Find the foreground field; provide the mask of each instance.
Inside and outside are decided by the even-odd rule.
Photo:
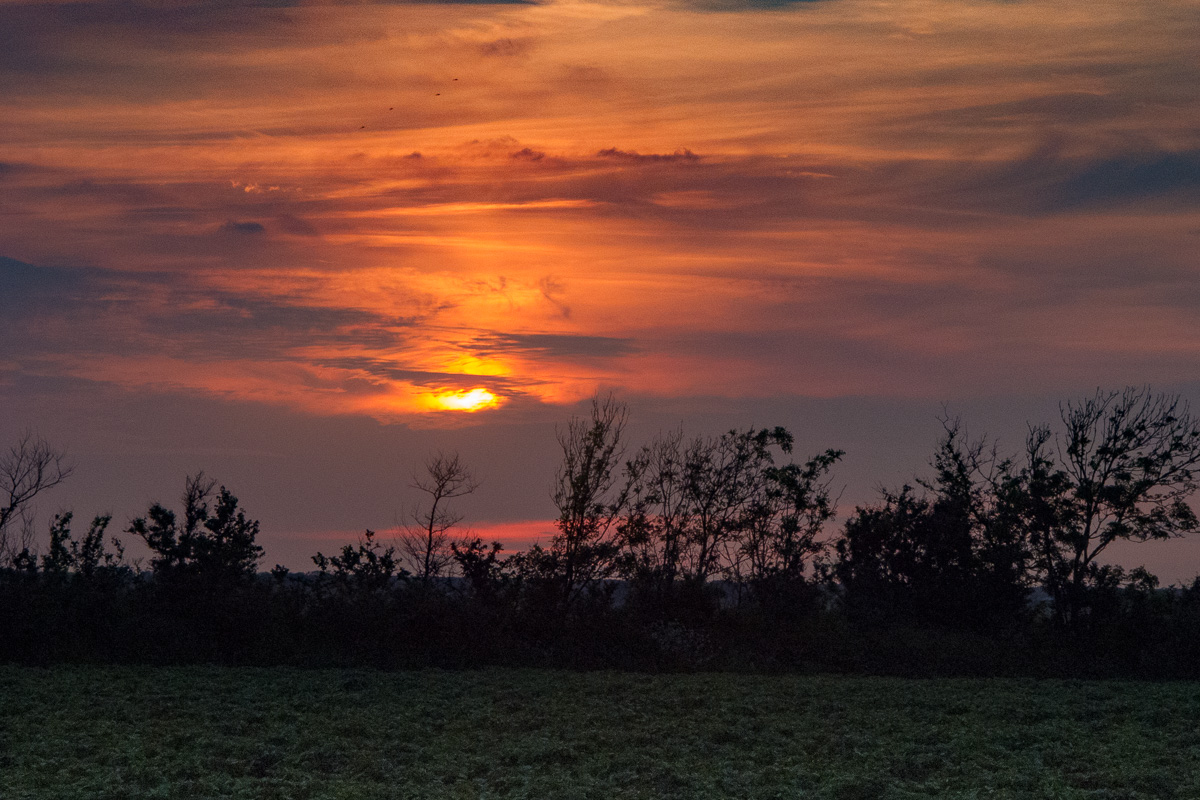
[[[381,673],[208,668],[0,668],[0,798],[23,798],[597,798],[1200,798],[1200,685],[1180,684],[934,680],[708,674],[683,676],[515,671]]]

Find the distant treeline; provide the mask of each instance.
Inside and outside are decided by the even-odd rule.
[[[562,456],[551,494],[560,514],[550,545],[505,556],[499,543],[459,538],[454,499],[474,491],[478,482],[456,454],[432,457],[412,483],[424,498],[388,545],[370,531],[334,555],[316,554],[312,572],[260,571],[259,522],[248,517],[233,494],[201,474],[187,479],[181,512],[156,504],[124,529],[152,553],[147,564],[129,562],[105,515],[77,535],[70,513],[53,519],[45,552],[34,551],[28,502],[71,472],[61,451],[28,434],[0,458],[0,647],[0,660],[20,662],[221,663],[400,667],[504,664],[650,670],[702,669],[827,670],[913,675],[974,674],[1085,676],[1200,677],[1200,582],[1163,589],[1149,572],[1098,563],[1112,542],[1173,538],[1196,532],[1200,524],[1190,504],[1200,460],[1200,425],[1180,398],[1129,388],[1063,404],[1057,426],[1031,426],[1022,452],[1005,455],[990,442],[968,440],[957,421],[946,419],[926,477],[887,491],[837,525],[830,477],[842,453],[831,449],[802,462],[791,459],[793,437],[785,428],[736,430],[720,436],[688,438],[676,430],[634,449],[623,442],[628,410],[609,395],[557,432]]]

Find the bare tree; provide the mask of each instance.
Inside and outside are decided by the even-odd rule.
[[[462,461],[457,453],[445,454],[439,452],[426,461],[423,472],[415,473],[410,486],[426,494],[425,501],[414,505],[407,514],[408,522],[402,526],[398,534],[398,543],[403,562],[413,575],[425,582],[442,575],[453,561],[450,531],[462,521],[463,515],[448,508],[448,501],[473,493],[481,485],[471,471]]]
[[[58,485],[72,473],[73,467],[67,463],[65,453],[55,448],[34,433],[28,431],[0,455],[0,564],[10,564],[13,558],[32,544],[32,530],[31,503],[37,495]]]

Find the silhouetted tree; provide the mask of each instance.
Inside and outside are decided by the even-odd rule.
[[[644,447],[630,463],[629,513],[624,523],[624,543],[630,552],[630,564],[635,574],[653,574],[669,583],[678,578],[701,583],[716,575],[759,578],[773,573],[802,571],[799,565],[816,551],[816,535],[833,512],[824,477],[842,452],[829,450],[803,465],[792,463],[776,465],[774,450],[790,455],[793,438],[784,428],[732,431],[715,438],[699,437],[685,444],[679,432],[672,432]]]
[[[29,561],[28,549],[32,546],[33,530],[30,506],[35,497],[63,482],[74,470],[67,462],[65,454],[31,432],[27,432],[5,451],[0,452],[0,566],[11,564],[23,552],[27,555],[22,561]]]
[[[837,545],[838,561],[833,572],[849,597],[875,595],[896,609],[908,602],[930,614],[978,620],[1021,613],[1030,583],[1040,580],[1052,595],[1055,617],[1063,624],[1073,624],[1106,593],[1116,591],[1126,576],[1096,561],[1112,542],[1171,538],[1196,531],[1200,523],[1187,501],[1197,488],[1196,471],[1200,462],[1200,426],[1180,398],[1129,387],[1123,391],[1098,391],[1092,398],[1065,403],[1061,409],[1062,431],[1056,434],[1047,427],[1031,427],[1022,462],[983,455],[981,447],[960,447],[956,426],[951,426],[935,460],[937,476],[925,498],[916,497],[910,488],[886,494],[882,506],[857,511]]]
[[[1049,451],[1050,433],[1041,430],[1034,435],[1042,442],[1033,455],[1042,465],[1044,486],[1039,500],[1045,516],[1032,532],[1037,556],[1061,621],[1072,622],[1088,604],[1088,588],[1103,583],[1098,557],[1116,540],[1144,541],[1182,536],[1200,529],[1200,521],[1187,501],[1197,488],[1196,471],[1200,462],[1200,423],[1191,416],[1187,404],[1180,397],[1153,393],[1147,388],[1128,388],[1123,391],[1098,391],[1092,398],[1064,404],[1060,410],[1064,431],[1054,438],[1056,467]]]
[[[651,594],[660,604],[681,591],[694,604],[701,601],[708,579],[719,576],[753,586],[760,599],[781,600],[787,589],[803,583],[812,557],[822,549],[818,536],[834,512],[825,476],[842,453],[830,450],[802,465],[791,462],[777,465],[776,454],[790,455],[794,441],[790,433],[782,428],[732,431],[715,438],[699,437],[685,443],[679,430],[661,436],[640,450],[627,466],[629,504],[620,532],[625,551],[621,566],[637,592]]]
[[[1064,563],[1051,555],[1055,550],[1053,543],[1064,520],[1070,517],[1070,479],[1057,465],[1051,444],[1053,436],[1047,427],[1031,427],[1027,437],[1022,463],[1009,459],[1000,461],[990,475],[989,486],[994,502],[986,532],[990,536],[988,554],[992,581],[1000,587],[1021,587],[1008,593],[1009,603],[1024,609],[1027,603],[1028,589],[1035,585],[1062,586]],[[1058,614],[1065,613],[1065,604],[1057,601],[1055,608]],[[1003,591],[993,586],[992,596],[1000,596]]]
[[[788,588],[804,583],[813,560],[825,547],[820,538],[826,524],[836,514],[836,505],[829,493],[828,473],[844,453],[837,450],[828,450],[803,464],[790,463],[766,467],[755,490],[756,498],[752,506],[741,547],[745,565],[743,573],[760,594],[787,593]],[[785,453],[791,453],[791,436],[782,437],[777,429],[775,439]]]
[[[558,532],[552,540],[549,550],[532,549],[527,562],[535,573],[551,578],[557,585],[560,598],[569,603],[583,587],[611,574],[619,546],[615,539],[616,525],[626,505],[627,491],[615,484],[623,452],[621,438],[628,416],[627,408],[610,394],[602,399],[597,396],[592,399],[590,416],[585,419],[576,417],[556,433],[563,456],[550,494],[559,512],[557,522]]]
[[[256,543],[259,521],[248,519],[238,504],[238,499],[223,486],[216,490],[216,484],[201,472],[186,479],[182,525],[173,511],[157,503],[150,508],[147,516],[133,519],[127,531],[143,539],[153,554],[151,565],[156,577],[167,579],[188,576],[214,583],[235,583],[253,579],[263,549]]]
[[[640,590],[653,592],[660,600],[673,586],[680,573],[691,510],[691,500],[685,484],[684,444],[682,430],[678,429],[659,436],[643,448],[627,465],[629,494],[627,514],[620,524],[620,538],[626,552],[620,566],[625,577],[633,581]]]
[[[104,538],[108,526],[111,521],[111,515],[96,515],[82,541],[73,540],[71,532],[72,512],[66,512],[55,516],[51,524],[49,548],[42,558],[42,570],[45,574],[65,577],[72,574],[84,580],[92,580],[101,570],[112,570],[123,566],[124,545],[115,537],[111,540],[115,551],[107,551]]]
[[[447,506],[450,500],[472,494],[478,487],[479,483],[457,453],[447,454],[438,453],[425,462],[423,473],[415,474],[411,486],[427,495],[425,502],[414,505],[408,514],[409,522],[402,527],[398,535],[399,549],[407,570],[423,582],[441,576],[454,560],[449,533],[464,517]]]
[[[945,420],[945,433],[933,457],[934,478],[918,481],[919,490],[907,484],[897,491],[884,490],[881,504],[856,510],[833,547],[836,555],[831,571],[851,612],[885,618],[899,616],[950,627],[990,627],[1012,619],[1023,612],[1031,578],[1027,531],[1020,518],[1020,506],[1026,499],[1024,478],[1017,476],[1011,463],[986,450],[984,442],[964,443],[958,422]]]
[[[791,436],[784,428],[769,430],[731,431],[716,438],[696,438],[687,449],[684,465],[685,490],[691,500],[683,571],[687,580],[700,585],[723,571],[736,578],[738,558],[741,554],[742,536],[759,510],[756,504],[763,503],[763,478],[774,465],[770,449],[773,445],[791,449]]]
[[[470,540],[461,542],[451,542],[451,552],[468,587],[473,598],[485,603],[495,600],[506,583],[509,577],[499,556],[503,545],[495,540],[487,546],[479,536]]]
[[[358,593],[373,593],[390,589],[394,578],[405,574],[399,565],[395,546],[384,547],[374,539],[376,533],[368,528],[356,546],[344,545],[340,555],[328,557],[319,552],[312,559],[323,576],[331,576],[340,587]]]

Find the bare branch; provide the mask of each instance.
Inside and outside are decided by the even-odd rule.
[[[458,454],[438,452],[426,460],[423,472],[415,472],[410,486],[428,495],[424,502],[413,505],[406,514],[407,522],[402,524],[397,535],[398,547],[406,567],[421,580],[426,581],[443,575],[453,560],[450,531],[462,521],[463,515],[448,508],[447,501],[472,494],[481,484]]]
[[[54,447],[32,432],[28,431],[0,455],[0,563],[7,563],[28,544],[26,532],[30,529],[29,518],[32,502],[36,496],[62,483],[74,470],[66,460],[65,452]],[[19,533],[14,530],[19,520],[24,520]]]

